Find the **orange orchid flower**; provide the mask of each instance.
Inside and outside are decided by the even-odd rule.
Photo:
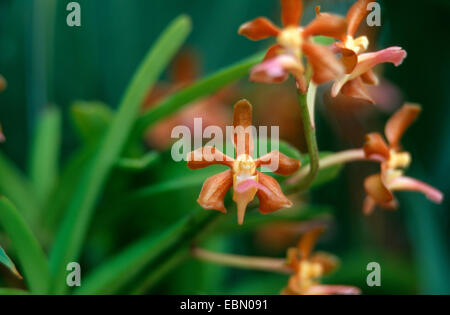
[[[338,260],[335,256],[322,252],[311,253],[318,238],[324,231],[324,227],[317,227],[305,233],[299,241],[297,247],[288,249],[287,256],[287,263],[295,272],[289,279],[287,286],[283,289],[282,294],[289,295],[312,295],[353,294],[360,294],[360,290],[356,287],[343,285],[323,285],[318,281],[321,277],[330,273],[336,269],[338,265]]]
[[[367,195],[364,204],[363,210],[365,214],[371,214],[376,204],[387,209],[397,209],[397,203],[393,194],[394,191],[416,191],[424,193],[430,200],[437,203],[441,203],[443,199],[443,195],[440,191],[429,185],[413,178],[404,176],[404,169],[408,167],[411,161],[411,155],[407,152],[401,151],[400,144],[400,140],[402,136],[407,129],[416,119],[421,110],[420,106],[413,104],[404,104],[388,121],[385,127],[385,135],[388,141],[388,144],[379,133],[371,133],[366,136],[366,141],[364,145],[365,155],[369,158],[381,161],[381,172],[366,178],[364,185]]]
[[[244,99],[235,104],[234,109],[233,125],[235,129],[234,140],[236,159],[231,158],[213,147],[205,146],[188,154],[188,161],[187,166],[191,169],[197,169],[217,164],[227,165],[230,169],[209,178],[205,181],[197,201],[205,209],[214,209],[225,213],[224,198],[229,189],[233,188],[233,200],[237,203],[238,221],[239,225],[243,223],[247,205],[257,196],[259,200],[259,211],[264,214],[273,212],[282,208],[292,207],[291,201],[284,195],[278,182],[273,178],[258,171],[257,168],[271,165],[272,159],[277,159],[278,163],[277,169],[271,170],[276,174],[288,176],[297,171],[300,166],[300,162],[288,157],[277,151],[273,151],[255,160],[253,158],[253,145],[252,136],[249,130],[252,120],[252,108],[250,103]]]
[[[379,81],[372,69],[377,65],[388,62],[398,66],[402,63],[407,54],[401,47],[391,47],[375,52],[366,53],[369,43],[367,36],[361,36],[354,38],[356,32],[361,23],[368,14],[367,5],[374,0],[357,0],[349,10],[346,17],[348,25],[346,35],[338,42],[334,44],[334,49],[342,54],[341,59],[345,67],[345,73],[338,78],[333,85],[331,94],[334,98],[340,93],[355,98],[362,99],[374,104],[373,100],[363,85],[365,84],[377,85]]]
[[[250,80],[258,82],[271,83],[279,83],[285,81],[290,73],[295,77],[299,90],[304,93],[307,88],[304,74],[305,70],[302,60],[302,54],[306,56],[312,67],[313,71],[312,79],[314,83],[319,84],[332,80],[344,73],[343,66],[328,47],[313,43],[311,36],[318,35],[328,36],[339,40],[345,33],[347,24],[344,18],[329,14],[319,14],[311,23],[304,27],[298,26],[303,12],[303,0],[281,0],[282,10],[282,20],[283,28],[279,28],[266,18],[260,17],[240,26],[238,33],[252,40],[259,40],[271,37],[276,37],[277,43],[269,48],[262,63],[253,68],[250,75]]]

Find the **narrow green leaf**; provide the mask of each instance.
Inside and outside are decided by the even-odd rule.
[[[73,193],[86,165],[92,157],[95,152],[96,152],[97,142],[86,144],[72,154],[64,167],[61,175],[59,179],[58,184],[54,189],[44,206],[45,211],[42,222],[49,233],[54,232],[55,224],[61,220],[63,210],[68,204]]]
[[[235,81],[248,75],[250,68],[262,60],[263,56],[262,52],[253,56],[215,73],[200,80],[188,87],[178,92],[171,95],[156,106],[150,109],[140,117],[137,122],[135,131],[132,136],[139,137],[147,128],[156,122],[174,113],[179,110],[184,106],[196,100],[209,95],[217,91],[221,88]]]
[[[39,212],[39,203],[36,196],[33,191],[29,182],[7,157],[0,153],[0,193],[11,199],[17,206],[21,213],[25,216],[27,220],[31,220],[31,218]]]
[[[15,265],[11,259],[9,257],[1,246],[0,247],[0,264],[2,264],[8,268],[13,274],[19,278],[22,278]]]
[[[192,215],[178,223],[164,232],[156,235],[151,235],[137,242],[129,247],[95,270],[84,282],[84,284],[74,293],[81,294],[107,294],[117,292],[130,281],[134,279],[145,269],[145,276],[151,278],[154,272],[160,272],[160,268],[153,266],[157,262],[162,264],[176,256],[179,252],[187,249],[194,239],[203,231],[220,217],[215,211],[206,211],[202,209],[197,211]]]
[[[48,197],[48,195],[55,184],[58,176],[58,161],[60,152],[61,134],[61,114],[58,108],[52,107],[45,110],[39,119],[33,139],[29,164],[30,176],[33,187],[38,197],[41,201]]]
[[[49,281],[49,272],[48,263],[41,247],[22,217],[17,211],[13,204],[9,200],[2,196],[0,198],[0,224],[11,240],[12,246],[17,254],[18,259],[23,271],[24,277],[31,292],[41,294],[47,293]]]
[[[78,258],[85,235],[90,222],[94,207],[109,173],[119,157],[138,114],[143,99],[149,89],[156,81],[169,62],[184,42],[191,29],[191,23],[189,17],[181,16],[171,23],[152,48],[137,71],[126,92],[118,111],[101,144],[97,153],[83,174],[74,193],[65,218],[57,236],[51,255],[51,270],[55,274],[52,292],[57,293],[64,293],[67,288],[65,281],[66,267],[67,263],[74,261]]]

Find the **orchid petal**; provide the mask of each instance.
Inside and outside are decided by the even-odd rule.
[[[259,158],[255,161],[257,166],[257,167],[264,166],[268,167],[273,173],[285,176],[291,175],[297,171],[301,163],[297,160],[289,157],[283,154],[278,151],[273,151]],[[272,169],[274,165],[276,168]]]
[[[316,242],[320,235],[322,235],[325,229],[323,226],[318,226],[305,233],[298,242],[297,247],[299,251],[301,259],[307,259],[315,246]]]
[[[276,57],[281,54],[282,54],[283,50],[283,48],[280,44],[276,44],[269,47],[264,57],[263,62]]]
[[[341,59],[345,68],[345,73],[349,74],[353,71],[356,66],[358,62],[358,57],[356,53],[353,50],[345,48],[342,48],[341,51],[342,55]]]
[[[390,154],[389,148],[382,136],[378,133],[371,133],[366,135],[366,140],[363,147],[366,157],[370,158],[374,158],[381,161],[389,160]]]
[[[231,170],[225,171],[210,177],[204,182],[203,186],[197,201],[204,209],[213,209],[218,210],[225,213],[226,209],[224,205],[224,199],[227,192],[231,187],[233,183],[233,176]]]
[[[177,57],[174,61],[174,63],[171,69],[171,76],[174,83],[178,85],[184,85],[192,82],[198,77],[198,73],[197,69],[199,68],[196,56],[192,51],[188,50],[183,50]]]
[[[348,23],[347,34],[351,36],[354,36],[362,21],[366,16],[369,12],[367,9],[368,4],[374,0],[357,0],[352,6],[349,10],[346,16],[347,21]]]
[[[325,13],[321,13],[309,24],[304,29],[303,34],[304,38],[311,36],[319,35],[331,37],[337,39],[342,39],[346,33],[347,25],[347,21],[343,18],[336,15],[329,14]]]
[[[375,52],[359,54],[358,59],[358,63],[357,65],[351,74],[351,78],[355,78],[365,73],[374,67],[379,64],[388,62],[398,66],[402,63],[407,54],[406,51],[399,47],[394,46]]]
[[[211,165],[216,165],[218,164],[227,166],[232,167],[234,159],[224,154],[219,150],[214,147],[209,146],[205,146],[189,153],[187,157],[187,167],[192,170],[199,169],[207,167]]]
[[[367,194],[378,204],[385,204],[391,202],[394,198],[392,192],[387,188],[382,179],[380,174],[376,174],[366,178],[364,182],[364,187]]]
[[[377,85],[379,84],[379,80],[378,78],[372,69],[369,70],[361,75],[361,79],[362,79],[364,83],[372,85]]]
[[[303,1],[301,0],[281,0],[282,12],[282,23],[284,27],[291,26],[298,26],[303,12]]]
[[[376,206],[376,204],[373,198],[369,196],[366,196],[363,203],[363,214],[368,215],[372,214]]]
[[[321,84],[331,80],[335,79],[344,73],[344,69],[342,65],[328,47],[308,42],[305,42],[302,47],[303,52],[307,57],[313,68],[313,75],[312,80],[317,84]]]
[[[249,22],[242,24],[238,30],[238,34],[243,35],[250,39],[255,41],[267,38],[271,36],[277,36],[281,30],[276,26],[269,20],[267,18],[259,17]]]
[[[428,199],[436,203],[441,203],[443,200],[443,193],[437,189],[423,182],[416,179],[409,177],[401,176],[394,179],[394,180],[389,183],[389,188],[393,191],[412,191],[421,192],[426,195]]]
[[[409,104],[407,103],[398,110],[388,121],[385,127],[385,134],[390,144],[394,148],[398,146],[401,138],[404,133],[411,124],[415,121],[419,114],[421,110],[421,106],[414,104]]]
[[[374,104],[375,102],[370,95],[364,85],[361,78],[359,77],[358,77],[354,79],[347,82],[342,86],[341,93],[347,96],[365,101]]]
[[[237,102],[234,106],[233,125],[235,130],[234,139],[234,143],[237,157],[242,154],[253,155],[253,136],[251,131],[252,121],[252,105],[246,100],[244,99]]]
[[[292,202],[284,195],[278,182],[273,178],[260,172],[257,172],[259,181],[260,184],[265,186],[268,189],[262,190],[258,190],[257,195],[259,202],[259,209],[261,213],[266,214],[273,212],[282,208],[288,208],[292,206]]]
[[[280,56],[266,60],[252,68],[250,75],[250,81],[254,82],[269,83],[279,83],[283,82],[288,78],[289,74],[287,70],[283,65],[281,61],[285,57],[280,55]]]
[[[280,83],[285,81],[290,73],[294,76],[299,84],[306,89],[306,82],[303,75],[304,71],[302,63],[297,59],[293,56],[288,54],[281,54],[273,58],[267,60],[252,68],[250,75],[250,81],[254,82],[269,83]]]

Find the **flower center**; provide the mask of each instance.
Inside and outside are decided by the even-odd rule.
[[[403,175],[403,170],[409,166],[411,162],[411,155],[407,152],[397,152],[394,150],[390,150],[390,156],[387,162],[387,168],[384,181],[388,184],[397,178]]]
[[[411,161],[411,155],[407,152],[397,152],[394,150],[390,150],[390,154],[388,162],[387,161],[388,168],[393,169],[404,169],[408,167],[410,165]]]
[[[303,29],[299,27],[295,27],[291,26],[291,27],[284,28],[280,33],[277,38],[278,43],[282,46],[287,50],[297,56],[300,57],[301,53],[301,48],[303,41],[302,33]]]
[[[240,154],[236,159],[233,165],[233,172],[240,178],[245,179],[249,177],[254,175],[256,171],[256,164],[252,157],[246,154]]]
[[[315,284],[315,280],[323,275],[323,270],[322,266],[318,263],[316,263],[308,261],[300,261],[299,266],[298,275],[299,285],[304,288],[310,287],[310,286]]]
[[[369,41],[367,37],[365,36],[361,36],[355,39],[352,36],[348,35],[346,40],[345,41],[345,48],[349,49],[353,51],[357,54],[359,54],[367,50],[367,49],[369,45]]]

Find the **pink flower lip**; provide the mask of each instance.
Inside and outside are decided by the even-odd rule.
[[[263,185],[257,182],[256,180],[252,179],[246,179],[237,185],[237,186],[235,190],[240,193],[243,193],[253,188],[256,188],[263,191],[267,193],[270,193],[267,188]]]

